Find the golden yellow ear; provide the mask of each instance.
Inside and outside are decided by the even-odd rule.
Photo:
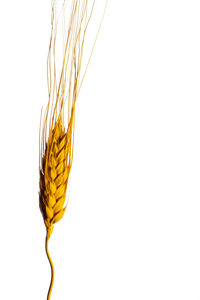
[[[64,215],[66,209],[65,202],[69,179],[73,158],[74,133],[75,105],[91,56],[90,56],[83,75],[81,75],[82,58],[86,32],[94,9],[95,0],[91,0],[91,7],[88,0],[73,0],[65,1],[61,10],[61,14],[65,12],[65,2],[71,2],[71,9],[69,12],[69,23],[66,29],[66,37],[64,46],[64,50],[60,75],[57,82],[55,48],[57,31],[59,23],[55,18],[56,14],[56,0],[53,0],[52,5],[51,33],[47,63],[48,91],[49,97],[46,109],[42,118],[40,137],[40,186],[39,201],[40,207],[46,228],[46,252],[51,266],[52,278],[48,293],[47,300],[50,300],[54,279],[54,267],[48,249],[48,242],[54,228],[54,224],[61,220]],[[91,52],[92,54],[99,31],[99,29]],[[67,106],[67,113],[64,112]],[[99,28],[100,29],[103,18],[102,19]],[[107,0],[106,1],[105,9],[107,5]]]

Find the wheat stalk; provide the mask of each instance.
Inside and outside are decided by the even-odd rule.
[[[88,0],[71,0],[71,6],[66,38],[64,35],[64,46],[62,67],[59,82],[57,82],[56,65],[56,46],[57,28],[58,22],[56,0],[52,1],[51,33],[47,64],[48,93],[49,97],[48,103],[41,122],[40,131],[40,159],[39,163],[40,175],[40,181],[39,204],[46,228],[46,252],[51,268],[51,272],[52,276],[47,298],[49,300],[54,282],[54,267],[48,249],[48,242],[54,228],[54,224],[62,218],[65,212],[67,204],[65,204],[66,195],[73,158],[74,132],[75,106],[77,98],[88,64],[86,66],[85,71],[81,77],[81,70],[82,60],[86,31],[93,12],[95,1],[93,1],[89,9]],[[60,14],[64,15],[66,2],[64,1]],[[67,123],[65,120],[65,108],[67,102]],[[105,12],[106,7],[105,5],[103,16],[99,28],[100,29]],[[90,55],[88,63],[91,57]],[[93,47],[91,53],[93,52]]]

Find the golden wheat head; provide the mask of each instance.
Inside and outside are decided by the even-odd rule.
[[[63,121],[61,117],[59,117],[54,126],[50,131],[49,137],[45,149],[45,153],[42,159],[42,163],[40,173],[40,190],[39,201],[40,207],[44,220],[49,238],[51,234],[53,229],[54,224],[60,220],[63,216],[66,208],[66,206],[64,207],[65,200],[70,171],[72,163],[72,126],[69,125],[67,132],[66,133],[63,125]]]
[[[40,148],[39,165],[40,177],[39,184],[40,188],[39,193],[39,204],[46,228],[46,251],[51,267],[52,275],[51,282],[47,298],[49,300],[51,294],[54,278],[54,267],[48,249],[48,241],[54,228],[54,224],[62,218],[65,212],[67,204],[65,204],[66,195],[69,182],[70,171],[72,166],[73,156],[74,127],[75,111],[75,105],[94,47],[96,38],[83,74],[81,75],[81,68],[84,44],[86,31],[93,12],[95,0],[91,1],[90,9],[88,6],[89,0],[73,0],[67,1],[63,0],[63,5],[59,17],[57,17],[56,0],[52,0],[51,32],[47,64],[48,94],[49,98],[48,103],[41,121],[40,132]],[[65,8],[66,2],[71,4],[69,15],[67,19],[69,23],[66,27],[66,34],[63,35],[64,46],[63,51],[63,57],[59,81],[57,81],[56,58],[56,38],[60,15],[65,16]],[[100,27],[102,22],[103,18],[101,19]],[[65,111],[67,106],[67,115]]]

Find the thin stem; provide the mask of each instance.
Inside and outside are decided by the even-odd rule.
[[[54,268],[53,263],[49,254],[48,245],[49,237],[47,234],[46,238],[45,249],[46,247],[46,252],[51,268],[51,281],[50,286],[48,291],[47,300],[50,300],[50,298],[53,286],[54,280]]]

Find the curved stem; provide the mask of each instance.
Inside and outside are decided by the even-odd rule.
[[[47,234],[46,238],[45,249],[46,247],[46,252],[51,268],[51,281],[50,286],[48,291],[47,300],[50,300],[50,298],[53,286],[54,280],[54,268],[53,263],[49,254],[48,245],[49,237]]]

